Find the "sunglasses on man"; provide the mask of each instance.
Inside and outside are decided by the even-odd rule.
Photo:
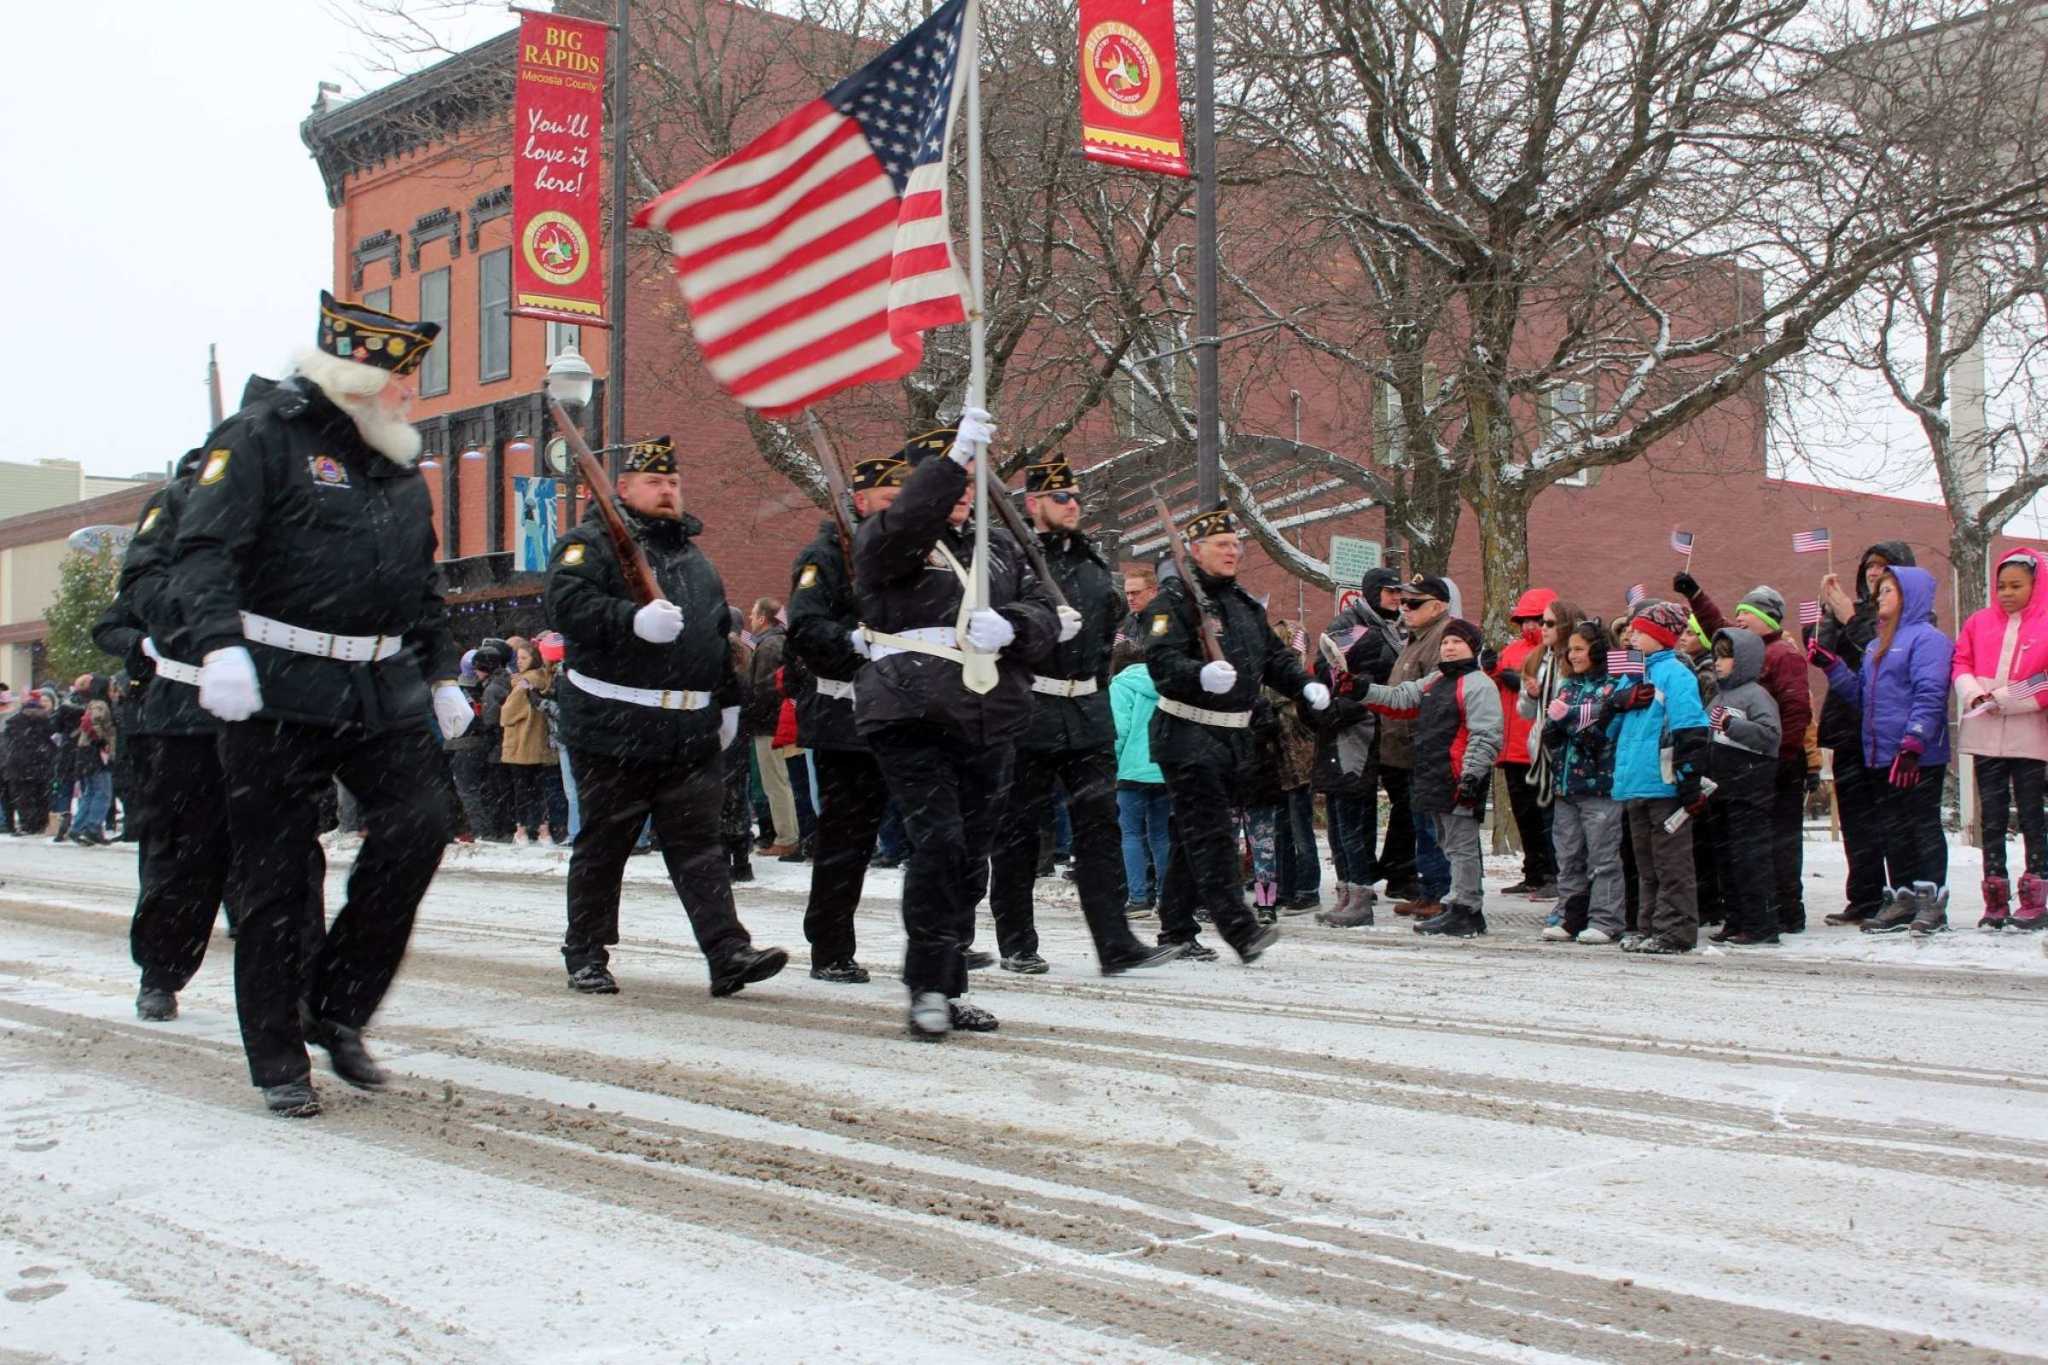
[[[1070,492],[1056,491],[1038,495],[1049,499],[1058,505],[1065,506],[1078,501],[1078,495]]]
[[[1435,599],[1423,597],[1403,597],[1400,602],[1401,608],[1405,610],[1415,610],[1423,607]]]

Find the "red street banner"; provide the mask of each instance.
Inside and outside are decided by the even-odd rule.
[[[1187,178],[1190,174],[1183,137],[1177,78],[1173,0],[1080,0],[1081,123],[1084,154],[1089,159]]]
[[[606,327],[603,271],[599,268],[600,158],[608,31],[604,24],[527,12],[521,19],[514,137],[512,314]]]

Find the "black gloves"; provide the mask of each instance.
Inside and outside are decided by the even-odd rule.
[[[1688,769],[1679,775],[1676,785],[1676,798],[1683,807],[1691,808],[1701,801],[1701,776],[1695,771]]]
[[[1519,669],[1504,671],[1498,680],[1501,687],[1510,692],[1519,693],[1522,687],[1523,677]]]
[[[1820,789],[1821,781],[1821,773],[1817,770],[1811,770],[1806,774],[1804,790],[1809,795],[1816,793]]]
[[[1700,591],[1700,587],[1696,580],[1687,572],[1682,571],[1675,575],[1672,581],[1673,589],[1687,599],[1695,597]]]
[[[1476,774],[1468,774],[1460,779],[1453,802],[1456,807],[1477,813],[1484,799],[1488,782],[1487,776]]]

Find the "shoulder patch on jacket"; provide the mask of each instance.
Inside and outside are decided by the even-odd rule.
[[[148,533],[161,517],[161,506],[154,506],[149,509],[137,531],[138,535]]]
[[[819,572],[816,562],[804,564],[797,583],[800,588],[809,588],[817,582]]]
[[[1169,624],[1169,616],[1163,613],[1153,615],[1150,627],[1150,633],[1155,636],[1163,635],[1167,632]]]
[[[565,547],[562,553],[561,562],[567,566],[573,566],[581,564],[585,556],[586,547],[580,542],[572,542]]]
[[[213,485],[225,476],[232,451],[227,448],[219,448],[210,452],[198,479],[200,485]]]

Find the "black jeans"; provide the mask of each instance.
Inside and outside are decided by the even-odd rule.
[[[1771,851],[1773,832],[1769,818],[1776,777],[1776,759],[1764,755],[1747,756],[1714,752],[1710,772],[1718,786],[1710,799],[1704,825],[1710,838],[1726,926],[1730,931],[1765,939],[1779,933],[1780,917],[1774,899]],[[1700,922],[1707,922],[1703,901]]]
[[[44,831],[48,816],[51,784],[48,778],[16,779],[8,779],[9,813],[13,827],[26,834],[38,834]]]
[[[1864,766],[1859,743],[1833,749],[1833,778],[1843,845],[1848,868],[1845,890],[1846,909],[1859,914],[1872,914],[1879,908],[1886,885],[1887,846],[1886,823],[1878,809],[1880,792],[1889,789],[1884,772],[1873,773]]]
[[[1947,775],[1946,766],[1923,765],[1918,783],[1909,789],[1892,786],[1887,775],[1872,773],[1876,788],[1875,808],[1883,829],[1885,864],[1893,887],[1905,887],[1921,880],[1945,886],[1947,875],[1947,843],[1941,822],[1943,789]]]
[[[822,808],[818,815],[809,894],[804,919],[804,932],[811,946],[814,966],[851,960],[856,954],[855,913],[888,798],[886,782],[873,755],[865,751],[815,749],[810,754],[816,769]]]
[[[1771,857],[1773,873],[1773,896],[1779,928],[1786,932],[1800,932],[1805,926],[1802,879],[1803,871],[1804,815],[1808,767],[1803,753],[1781,756],[1776,762],[1768,817],[1771,834]]]
[[[1557,868],[1549,833],[1547,809],[1539,802],[1537,789],[1526,781],[1532,765],[1525,763],[1501,763],[1500,767],[1504,775],[1511,812],[1523,849],[1522,861],[1523,879],[1528,886],[1552,886],[1556,883]]]
[[[1984,876],[2005,877],[2007,872],[2006,846],[2011,806],[2017,804],[2017,823],[2024,841],[2025,871],[2035,877],[2048,876],[2048,811],[2044,811],[2044,778],[2048,764],[2032,759],[1974,757],[1981,827]]]
[[[567,926],[561,951],[568,971],[609,962],[608,948],[619,941],[619,902],[623,871],[642,829],[651,815],[658,845],[698,943],[714,973],[718,965],[752,945],[738,918],[731,890],[731,865],[719,824],[725,789],[720,758],[692,766],[675,762],[641,763],[601,754],[571,750],[571,760],[579,797],[581,826],[573,848],[567,880]]]
[[[417,907],[438,866],[452,827],[452,804],[437,744],[424,727],[367,736],[288,722],[250,721],[224,725],[218,745],[240,900],[235,972],[238,1015],[254,1085],[272,1086],[303,1078],[310,1071],[299,1008],[302,992],[316,1019],[360,1029],[369,1022],[403,959]],[[310,966],[303,962],[307,905],[317,893],[319,796],[338,776],[360,802],[368,835],[350,874],[347,897]]]
[[[1009,743],[981,746],[936,723],[918,720],[892,723],[868,737],[911,844],[900,905],[907,937],[902,981],[911,995],[935,991],[953,999],[967,989],[966,952],[973,939],[975,908],[988,887],[988,856],[995,822],[1006,806],[1013,750]]]
[[[1375,871],[1384,878],[1389,896],[1413,887],[1417,877],[1415,839],[1410,802],[1412,775],[1411,770],[1381,765],[1378,769],[1378,781],[1388,796],[1388,818],[1387,831],[1376,862]],[[1369,826],[1365,834],[1369,843],[1373,839],[1374,832]]]
[[[547,816],[545,774],[547,769],[540,765],[500,764],[510,795],[509,808],[514,828],[526,831],[531,838],[537,838],[541,824],[545,822]]]
[[[1219,933],[1234,949],[1243,950],[1260,931],[1255,914],[1244,905],[1235,810],[1237,773],[1215,764],[1160,765],[1172,798],[1172,849],[1160,892],[1161,942],[1190,942],[1197,936],[1196,906],[1207,909]]]
[[[1046,751],[1021,750],[1016,753],[1008,803],[991,851],[990,904],[1001,954],[1006,957],[1038,953],[1033,894],[1038,859],[1040,813],[1050,809],[1055,781],[1064,785],[1072,834],[1072,859],[1081,909],[1102,964],[1108,965],[1142,952],[1125,915],[1127,892],[1117,800],[1115,751],[1111,747],[1090,750]]]

